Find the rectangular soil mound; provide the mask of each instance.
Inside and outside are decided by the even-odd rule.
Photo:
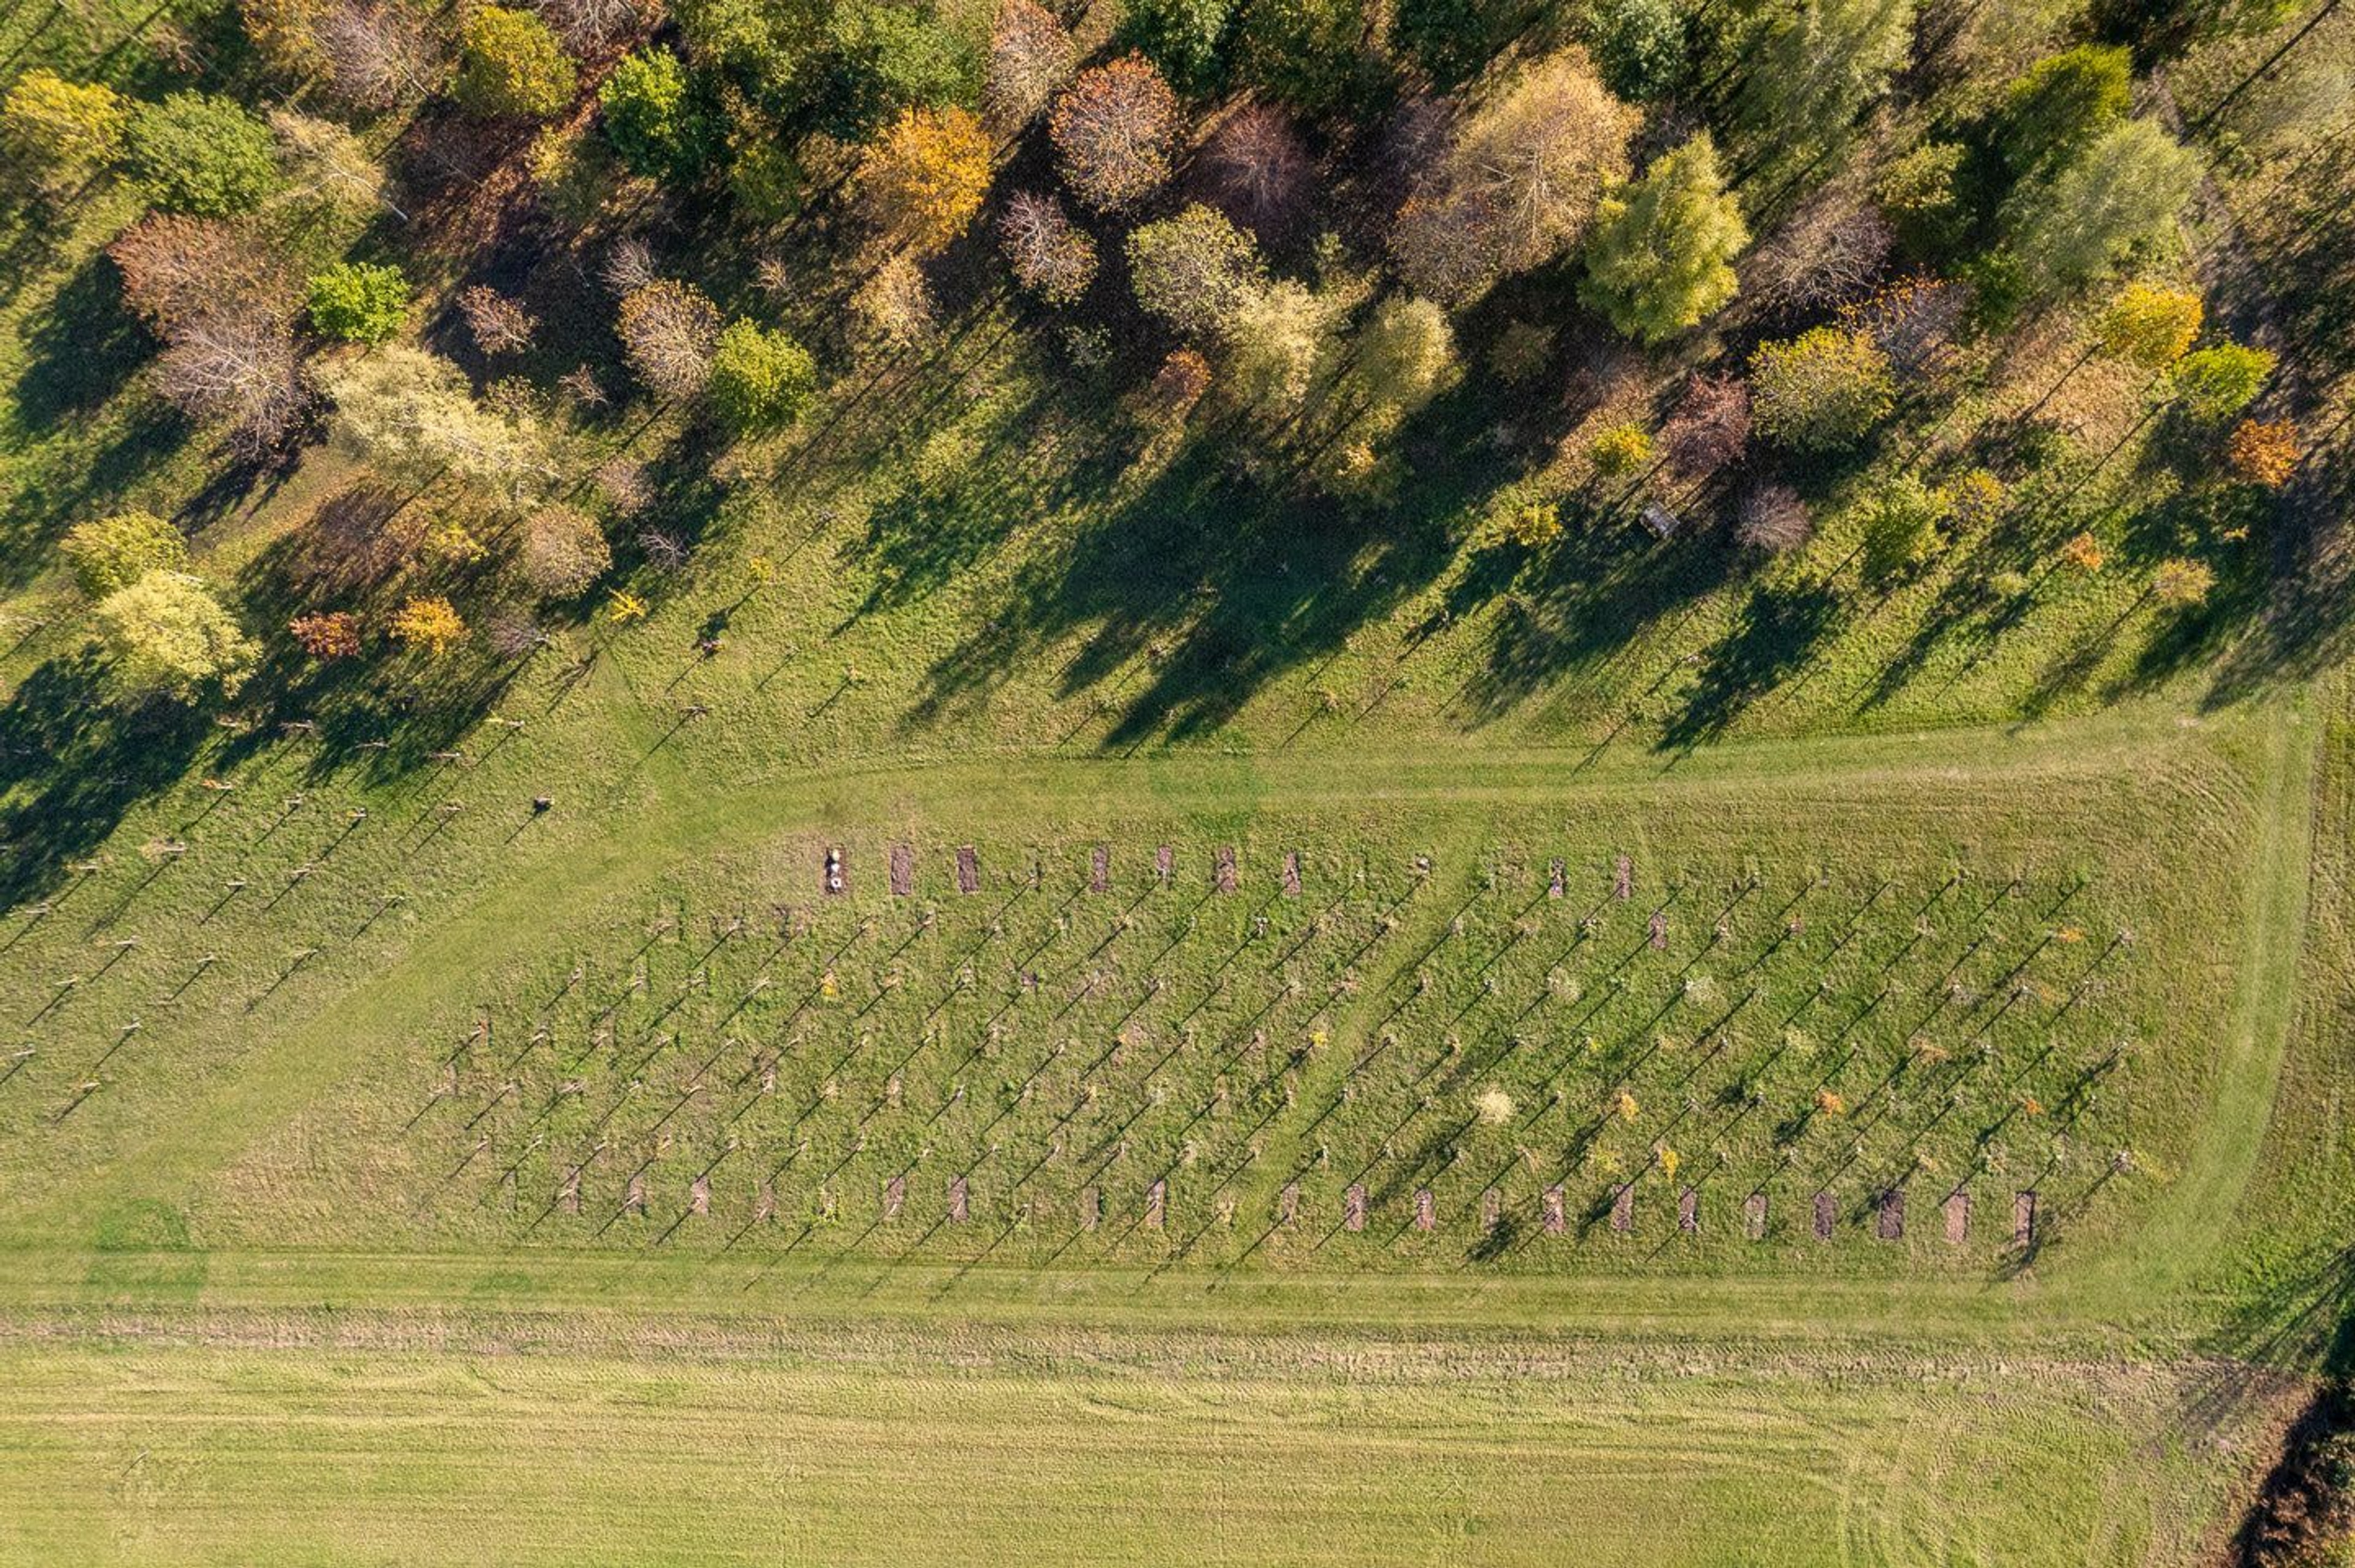
[[[1960,1245],[1967,1242],[1972,1201],[1967,1191],[1957,1189],[1945,1199],[1942,1207],[1945,1238],[1949,1244]]]
[[[1366,1194],[1363,1185],[1353,1183],[1345,1190],[1344,1222],[1346,1230],[1355,1232],[1363,1231],[1366,1221]]]
[[[1483,1191],[1480,1206],[1480,1228],[1484,1233],[1492,1232],[1497,1229],[1502,1218],[1502,1195],[1496,1188]]]
[[[1632,1229],[1633,1205],[1633,1183],[1624,1183],[1614,1191],[1610,1216],[1610,1228],[1614,1233],[1627,1234]]]
[[[1109,846],[1098,845],[1092,848],[1091,860],[1090,891],[1096,893],[1110,891],[1111,862],[1111,851]]]
[[[1231,846],[1220,848],[1217,853],[1215,866],[1215,885],[1218,891],[1223,894],[1232,894],[1238,890],[1239,880],[1235,848]]]
[[[1146,1197],[1145,1222],[1148,1228],[1158,1230],[1164,1227],[1166,1218],[1167,1185],[1165,1179],[1156,1179],[1148,1187]]]
[[[960,848],[956,853],[956,875],[960,892],[968,895],[977,892],[981,884],[976,850],[970,845]]]
[[[1093,1185],[1082,1189],[1079,1196],[1079,1209],[1080,1223],[1084,1231],[1094,1232],[1101,1221],[1101,1200],[1099,1191]]]
[[[1902,1240],[1904,1234],[1905,1194],[1902,1188],[1890,1189],[1881,1195],[1877,1209],[1876,1230],[1879,1239],[1889,1241]]]
[[[1698,1233],[1700,1228],[1698,1211],[1699,1195],[1696,1189],[1686,1187],[1679,1192],[1678,1211],[1678,1226],[1681,1232],[1689,1235]]]
[[[1282,884],[1284,895],[1288,897],[1298,897],[1302,891],[1302,879],[1300,859],[1298,851],[1288,851],[1283,859]]]
[[[1815,1196],[1813,1212],[1813,1233],[1818,1241],[1828,1241],[1832,1237],[1836,1214],[1836,1202],[1829,1192],[1820,1192]]]
[[[2014,1244],[2023,1248],[2032,1245],[2037,1215],[2037,1193],[2032,1189],[2024,1189],[2016,1193],[2014,1206]]]
[[[949,1185],[947,1214],[948,1220],[954,1223],[964,1223],[969,1216],[968,1182],[966,1178],[961,1176],[954,1179]]]
[[[905,1198],[905,1176],[894,1175],[884,1182],[882,1207],[882,1216],[885,1221],[896,1220],[903,1210]]]
[[[1435,1228],[1435,1194],[1428,1188],[1416,1190],[1414,1201],[1414,1226],[1419,1231],[1429,1232]]]
[[[1563,1189],[1558,1186],[1546,1189],[1542,1200],[1542,1222],[1545,1232],[1550,1235],[1561,1235],[1566,1231],[1566,1206]]]
[[[891,892],[898,897],[909,897],[914,892],[915,858],[913,848],[906,844],[896,844],[891,848],[890,864],[890,880]]]
[[[1280,1191],[1277,1204],[1276,1214],[1277,1223],[1284,1225],[1291,1225],[1296,1221],[1299,1210],[1299,1189],[1296,1183],[1287,1183]]]
[[[1764,1192],[1754,1192],[1744,1200],[1744,1220],[1747,1237],[1753,1242],[1763,1240],[1766,1232],[1768,1218],[1768,1200]]]
[[[1174,848],[1165,844],[1157,847],[1155,857],[1155,871],[1157,880],[1165,884],[1169,880],[1174,869]]]

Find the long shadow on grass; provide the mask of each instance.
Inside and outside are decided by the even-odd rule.
[[[1497,483],[1495,465],[1468,461],[1475,405],[1458,399],[1436,407],[1410,440],[1401,493],[1379,509],[1353,507],[1307,492],[1294,475],[1244,475],[1229,458],[1248,434],[1231,428],[1204,431],[1170,464],[1091,519],[1061,552],[1042,552],[1018,578],[1006,610],[987,627],[936,663],[908,722],[918,726],[972,707],[1048,649],[1079,634],[1082,644],[1060,672],[1063,698],[1097,690],[1112,718],[1101,745],[1124,749],[1154,737],[1180,740],[1217,728],[1273,681],[1339,648],[1348,636],[1437,578],[1454,555],[1447,528]],[[1119,464],[1108,450],[1082,460],[1053,499],[1078,510],[1118,483]]]

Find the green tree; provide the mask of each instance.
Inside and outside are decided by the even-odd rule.
[[[1126,251],[1135,291],[1142,306],[1188,335],[1217,335],[1259,285],[1263,271],[1254,242],[1216,210],[1195,203],[1171,218],[1142,225],[1128,237]]]
[[[811,356],[791,336],[741,319],[730,324],[720,334],[711,365],[709,390],[712,404],[722,419],[739,431],[773,430],[790,423],[802,413],[816,386],[816,369]]]
[[[1235,0],[1136,0],[1128,7],[1120,40],[1145,56],[1178,91],[1196,97],[1210,95],[1224,87],[1227,72],[1226,50],[1234,18]]]
[[[693,94],[683,62],[668,50],[650,48],[634,51],[619,62],[598,93],[604,132],[624,166],[650,179],[693,179],[710,157],[713,130],[709,118]]]
[[[227,98],[194,92],[179,92],[133,110],[125,130],[125,155],[128,172],[155,205],[165,210],[223,218],[251,210],[277,189],[281,179],[269,127]]]
[[[534,12],[486,4],[469,12],[461,28],[459,65],[453,91],[458,101],[472,112],[489,118],[552,119],[570,104],[578,91],[578,70],[552,29]]]
[[[1860,112],[1881,95],[1911,48],[1914,17],[1913,0],[1806,0],[1770,28],[1744,59],[1745,74],[1738,92],[1737,115],[1753,149],[1752,162],[1764,165],[1806,167],[1844,146]]]
[[[1868,504],[1862,547],[1862,568],[1868,579],[1882,582],[1910,572],[1934,556],[1940,543],[1940,528],[1946,517],[1946,504],[1942,496],[1911,475],[1894,480]]]
[[[1753,427],[1768,439],[1798,450],[1834,448],[1853,443],[1889,411],[1894,400],[1893,374],[1887,357],[1867,334],[1823,325],[1793,339],[1763,344],[1752,354],[1750,368]]]
[[[2176,362],[2170,378],[2178,406],[2195,421],[2218,424],[2240,411],[2254,400],[2275,367],[2276,357],[2271,351],[2246,345],[2226,343],[2189,354]]]
[[[203,581],[181,571],[153,571],[99,602],[93,612],[95,632],[108,657],[108,679],[121,696],[135,699],[159,695],[187,700],[211,687],[232,695],[257,662],[259,649]]]
[[[1874,187],[1875,199],[1906,247],[1918,257],[1939,258],[1962,242],[1968,213],[1959,187],[1966,148],[1958,142],[1926,140],[1885,167]]]
[[[727,77],[752,99],[770,109],[796,109],[826,42],[825,8],[807,0],[674,0],[667,9],[677,22],[690,60]]]
[[[1677,88],[1686,69],[1686,35],[1684,16],[1673,0],[1602,0],[1594,10],[1595,56],[1605,84],[1620,98],[1639,102],[1658,99]]]
[[[822,124],[831,133],[847,140],[861,140],[909,109],[973,108],[978,103],[986,59],[980,43],[923,9],[879,0],[842,0],[829,24],[831,46],[814,91]]]
[[[1749,240],[1737,203],[1726,191],[1711,141],[1704,132],[1653,163],[1642,178],[1600,204],[1586,251],[1586,278],[1581,296],[1622,332],[1655,343],[1695,325],[1732,299],[1739,284],[1731,262]]]
[[[1415,63],[1436,90],[1450,91],[1476,75],[1497,51],[1503,28],[1502,14],[1512,9],[1508,0],[1397,0],[1391,10],[1389,40],[1393,52]]]
[[[183,571],[190,564],[186,539],[173,524],[151,513],[135,510],[74,526],[60,544],[82,593],[92,600],[102,600],[153,571]]]
[[[2106,274],[2135,248],[2154,241],[2167,232],[2199,183],[2199,160],[2150,120],[2129,120],[2104,134],[2045,178],[2030,181],[2016,193],[2009,208],[2009,251],[2024,269],[2024,282],[2032,292],[2047,295],[2067,292]]]
[[[411,297],[410,284],[398,266],[341,261],[312,276],[308,285],[308,313],[314,328],[324,336],[346,341],[371,344],[384,343],[398,334],[406,321]]]
[[[2016,177],[2024,177],[2061,165],[2125,118],[2131,102],[2131,67],[2126,49],[2088,44],[2043,59],[2019,76],[2008,89],[1994,126],[1999,152]]]
[[[69,187],[94,174],[117,157],[130,114],[120,96],[102,83],[71,83],[45,69],[34,69],[18,78],[0,101],[0,146],[16,170],[51,188]]]
[[[1358,84],[1361,41],[1367,29],[1362,0],[1249,0],[1239,28],[1239,66],[1241,76],[1273,98],[1309,114],[1322,114],[1338,108]]]

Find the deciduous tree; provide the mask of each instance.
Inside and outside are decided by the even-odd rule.
[[[1049,133],[1058,153],[1063,178],[1085,205],[1102,211],[1128,206],[1161,185],[1169,176],[1169,156],[1177,128],[1177,103],[1169,86],[1142,56],[1134,54],[1086,71],[1056,101]]]
[[[2152,372],[2162,370],[2182,357],[2196,339],[2205,315],[2200,296],[2195,292],[2136,282],[2122,289],[2097,318],[2093,346],[2101,353]]]
[[[463,374],[448,361],[406,345],[392,344],[372,354],[341,361],[323,370],[322,380],[336,409],[331,433],[346,454],[365,464],[383,479],[421,488],[447,474],[485,489],[513,505],[531,498],[553,475],[545,433],[515,411],[495,411],[475,400]]]
[[[541,508],[529,516],[525,522],[519,565],[526,581],[536,592],[549,597],[570,598],[584,591],[609,569],[612,560],[611,546],[595,519],[574,507],[555,506]]]
[[[354,107],[383,111],[428,93],[444,67],[424,21],[401,0],[333,0],[321,7],[310,27],[311,45],[320,61],[325,84],[333,95]]]
[[[630,293],[621,303],[616,327],[633,371],[648,389],[663,398],[689,398],[700,392],[708,381],[721,325],[719,309],[699,289],[666,280],[647,284]]]
[[[2192,420],[2217,424],[2241,411],[2255,398],[2275,368],[2276,358],[2269,350],[2244,345],[2227,343],[2190,353],[2175,363],[2171,376],[2177,403]]]
[[[797,420],[815,389],[817,378],[815,363],[805,349],[785,332],[763,328],[750,321],[737,320],[721,331],[712,362],[709,389],[713,407],[732,428],[751,432],[780,428]]]
[[[1893,402],[1893,380],[1886,356],[1864,333],[1827,326],[1811,329],[1796,339],[1766,343],[1754,350],[1750,362],[1753,414],[1756,428],[1771,441],[1802,451],[1849,445],[1888,412]]]
[[[1214,209],[1194,203],[1172,217],[1141,226],[1129,236],[1126,250],[1132,282],[1141,305],[1184,334],[1216,336],[1262,279],[1263,266],[1253,242]]]
[[[447,597],[433,595],[410,597],[397,610],[387,628],[393,639],[406,649],[430,656],[439,656],[453,650],[466,638],[468,627]]]
[[[490,118],[544,119],[554,117],[570,104],[578,90],[578,69],[551,28],[539,16],[528,11],[495,5],[481,5],[469,12],[461,27],[459,66],[453,90],[460,103],[473,112]]]
[[[2066,292],[2106,274],[2135,248],[2161,237],[2198,185],[2198,159],[2150,120],[2127,121],[2095,140],[2045,177],[2026,183],[2009,204],[2010,251],[2020,261],[2029,289],[2047,295]]]
[[[1733,298],[1738,283],[1732,261],[1749,240],[1738,206],[1725,189],[1712,144],[1704,132],[1655,162],[1639,181],[1601,202],[1585,256],[1587,275],[1581,295],[1623,333],[1655,343],[1694,325]]]
[[[156,206],[169,211],[221,218],[254,209],[280,186],[280,176],[270,130],[230,99],[196,92],[176,92],[157,102],[139,105],[131,114],[125,131],[125,163],[130,175]]]
[[[991,176],[991,145],[977,119],[964,109],[907,109],[865,153],[858,169],[860,197],[868,216],[890,244],[928,254],[944,248],[968,227],[988,188]]]
[[[1050,305],[1063,305],[1079,299],[1092,280],[1098,264],[1095,245],[1088,234],[1073,226],[1054,197],[1018,191],[1008,198],[998,226],[1001,246],[1019,283]]]
[[[287,628],[299,647],[312,659],[324,661],[357,656],[361,645],[359,619],[350,612],[324,612],[294,616]]]
[[[1307,203],[1315,170],[1306,147],[1286,116],[1273,105],[1252,104],[1236,111],[1221,124],[1204,148],[1199,164],[1213,201],[1231,218],[1267,240],[1276,239],[1295,228]]]
[[[371,344],[384,343],[398,334],[406,321],[411,293],[407,278],[397,266],[341,261],[312,276],[308,288],[308,314],[314,328],[325,336],[346,341]]]
[[[259,652],[236,620],[201,580],[179,571],[156,570],[109,595],[93,608],[93,627],[107,656],[109,682],[123,696],[135,699],[159,695],[186,700],[212,688],[232,695],[256,664]]]
[[[122,146],[130,112],[120,96],[102,83],[70,83],[49,70],[36,69],[19,77],[0,100],[0,144],[13,173],[51,191],[61,191],[91,176],[113,161]]]
[[[1073,75],[1077,53],[1068,31],[1052,13],[1033,0],[1004,0],[993,27],[985,75],[985,102],[992,121],[1011,131],[1028,125]]]
[[[149,512],[135,510],[74,526],[60,542],[80,592],[91,600],[101,600],[154,571],[186,571],[190,562],[186,539],[175,525]]]

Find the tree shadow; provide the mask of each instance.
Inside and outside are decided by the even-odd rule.
[[[118,396],[151,354],[152,339],[122,302],[112,261],[93,251],[45,306],[36,313],[23,333],[26,364],[16,383],[16,400],[26,427],[35,433],[47,432],[69,418],[85,418]]]
[[[1679,711],[1669,720],[1657,746],[1659,751],[1684,752],[1719,737],[1749,705],[1806,664],[1815,648],[1844,621],[1845,601],[1823,581],[1813,577],[1791,582],[1761,584],[1749,596],[1728,632],[1702,655],[1700,676]]]

